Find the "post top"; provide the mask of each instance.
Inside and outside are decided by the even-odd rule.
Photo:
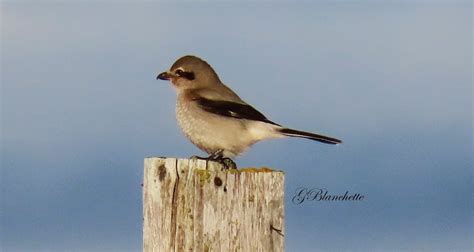
[[[199,167],[199,166],[204,167],[205,170],[209,170],[210,167],[212,171],[214,168],[221,168],[224,166],[217,161],[210,160],[206,160],[194,158],[188,158],[166,157],[146,157],[143,162],[154,162],[173,163],[177,164],[182,163],[188,164],[188,166]],[[272,172],[285,173],[281,170],[276,170],[266,167],[259,167],[261,168],[253,167],[242,167],[244,168],[232,169],[227,170],[228,173],[240,173],[244,172],[249,173],[274,173]]]

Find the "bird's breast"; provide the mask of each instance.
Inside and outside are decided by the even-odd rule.
[[[239,153],[255,142],[255,140],[243,121],[233,118],[229,118],[210,113],[202,109],[195,103],[181,99],[178,99],[176,106],[176,118],[179,126],[186,137],[199,148],[209,153],[222,149],[235,154]]]
[[[212,128],[207,119],[198,108],[192,106],[193,104],[189,102],[183,102],[178,100],[176,107],[176,116],[177,122],[182,131],[187,138],[194,144],[199,148],[209,153],[214,151],[214,145],[215,140],[211,134]]]

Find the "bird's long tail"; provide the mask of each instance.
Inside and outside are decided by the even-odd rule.
[[[293,137],[298,137],[305,138],[317,141],[328,144],[337,144],[342,143],[342,141],[338,139],[326,136],[316,134],[308,132],[302,131],[286,128],[282,128],[278,130],[283,134],[283,135]]]

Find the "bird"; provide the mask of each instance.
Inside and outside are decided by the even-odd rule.
[[[269,139],[289,137],[305,138],[327,144],[339,144],[343,142],[339,139],[309,132],[288,128],[270,120],[260,112],[240,98],[235,92],[222,82],[212,67],[205,61],[196,56],[186,55],[176,60],[168,70],[157,75],[156,79],[170,81],[177,93],[175,113],[177,122],[186,137],[197,147],[210,155],[205,159],[219,160],[226,159],[232,161],[231,159],[247,150],[251,146],[260,141]]]

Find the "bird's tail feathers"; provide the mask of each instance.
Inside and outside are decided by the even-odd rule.
[[[302,131],[286,128],[282,128],[278,130],[280,131],[279,132],[286,136],[295,137],[305,138],[324,143],[329,144],[337,144],[342,143],[342,141],[338,139],[313,133]]]

